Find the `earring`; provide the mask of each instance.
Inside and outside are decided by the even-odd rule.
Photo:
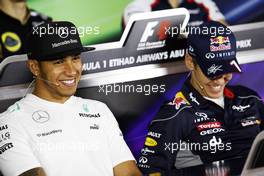
[[[33,77],[34,78],[38,77],[38,74],[35,74],[34,72]]]

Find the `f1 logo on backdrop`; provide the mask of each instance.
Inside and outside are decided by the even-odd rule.
[[[171,22],[167,20],[163,20],[165,21],[156,21],[148,22],[143,33],[141,37],[140,42],[138,45],[137,50],[143,50],[147,49],[160,48],[165,46],[165,42],[167,37],[166,32],[167,28],[169,28],[171,24]],[[158,26],[159,24],[159,29],[157,30],[155,30]],[[155,31],[157,31],[155,37]],[[153,38],[155,38],[155,41],[153,41]],[[149,39],[152,38],[152,40]]]
[[[158,21],[153,21],[155,22],[149,22],[146,27],[141,38],[140,42],[146,42],[149,37],[153,36],[154,32],[154,29],[153,28],[158,25]]]

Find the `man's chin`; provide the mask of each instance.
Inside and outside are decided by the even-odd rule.
[[[209,98],[211,98],[216,99],[222,97],[223,95],[223,93],[221,92],[216,92],[218,93],[214,92],[210,92],[209,94],[208,92]]]
[[[208,98],[214,98],[215,99],[219,98],[223,96],[223,90],[222,86],[221,89],[217,90],[210,87],[206,87],[206,91],[208,96],[210,97]]]
[[[65,91],[61,92],[61,95],[65,97],[69,97],[73,96],[76,92],[76,88],[75,90],[69,91]]]

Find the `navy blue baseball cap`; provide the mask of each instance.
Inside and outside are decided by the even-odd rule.
[[[46,22],[34,27],[33,28],[28,37],[28,59],[34,59],[40,61],[49,61],[59,59],[68,56],[73,55],[77,55],[83,52],[94,50],[96,48],[82,46],[77,27],[73,23],[66,21],[57,21],[55,22]]]
[[[204,74],[209,78],[213,78],[224,74],[237,72],[241,72],[241,68],[236,58],[236,39],[232,31],[224,25],[218,22],[214,21],[206,22],[198,26],[192,28],[196,29],[190,31],[187,40],[187,49],[189,54],[194,58]]]

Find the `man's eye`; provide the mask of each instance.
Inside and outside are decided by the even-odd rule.
[[[65,61],[61,60],[58,60],[53,63],[55,64],[61,64]]]
[[[75,56],[74,55],[73,60],[79,60],[80,58],[80,56]]]

